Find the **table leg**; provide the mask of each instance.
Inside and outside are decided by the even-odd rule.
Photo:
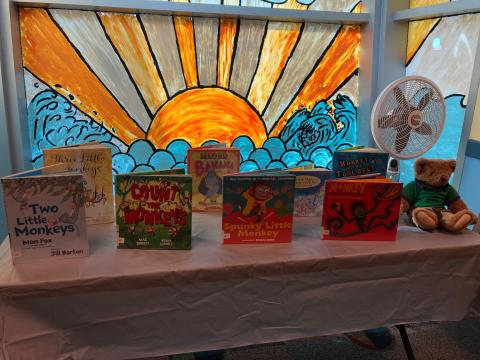
[[[396,325],[396,328],[399,330],[404,347],[407,357],[408,360],[415,360],[414,354],[412,349],[408,335],[406,330],[405,325]]]

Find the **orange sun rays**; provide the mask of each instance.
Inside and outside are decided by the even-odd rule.
[[[408,31],[407,51],[406,58],[406,63],[409,63],[416,53],[426,38],[441,19],[426,19],[424,20],[410,21]],[[450,0],[410,0],[410,8],[415,8],[433,5],[446,2]]]
[[[21,8],[20,13],[24,64],[33,74],[67,98],[83,112],[102,124],[127,145],[139,138],[147,138],[158,148],[164,147],[174,139],[183,138],[195,147],[208,139],[229,142],[241,135],[249,136],[258,147],[268,137],[264,122],[259,114],[265,110],[269,98],[272,94],[302,33],[302,24],[270,21],[258,57],[258,64],[245,99],[228,90],[234,57],[243,55],[235,52],[235,43],[239,25],[237,19],[220,19],[218,30],[217,78],[216,83],[217,88],[199,88],[193,21],[191,17],[173,16],[173,20],[181,66],[187,87],[186,91],[174,94],[168,99],[141,27],[140,19],[131,14],[119,14],[99,13],[99,17],[110,40],[117,50],[152,113],[160,107],[158,113],[154,115],[147,134],[135,122],[84,62],[72,45],[50,17],[47,10]],[[292,114],[302,108],[312,108],[319,100],[330,98],[357,69],[359,64],[360,26],[342,26],[332,43],[316,64],[271,130],[268,136],[278,136]],[[292,0],[285,5],[276,7],[291,7],[297,3]]]
[[[237,30],[237,19],[220,19],[219,43],[218,54],[217,85],[224,88],[228,88],[230,80],[230,73],[235,43],[235,38]]]
[[[260,58],[256,76],[254,77],[250,91],[248,95],[248,99],[252,105],[262,113],[271,94],[277,82],[281,75],[289,57],[293,50],[299,36],[302,24],[298,23],[274,22],[270,22],[268,28]]]
[[[360,30],[359,26],[343,26],[339,33],[325,55],[314,70],[302,87],[292,103],[288,107],[272,129],[269,136],[277,136],[281,131],[292,114],[298,110],[304,108],[312,108],[319,101],[323,99],[328,99],[338,88],[338,87],[358,69],[359,59]]]
[[[175,30],[177,35],[178,46],[182,63],[183,70],[187,86],[190,88],[198,86],[198,77],[196,60],[193,21],[191,17],[175,16],[174,17]]]
[[[79,109],[97,122],[103,125],[125,143],[130,144],[136,139],[145,137],[145,133],[125,111],[107,89],[91,71],[82,60],[68,41],[49,16],[46,10],[20,8],[20,22],[22,45],[22,53],[24,66],[43,82],[68,99]]]
[[[99,17],[105,29],[113,44],[121,56],[140,90],[151,112],[155,113],[160,106],[167,100],[167,96],[148,46],[147,40],[144,35],[139,21],[135,15],[128,14],[108,13],[99,13]],[[129,40],[126,43],[125,39]]]

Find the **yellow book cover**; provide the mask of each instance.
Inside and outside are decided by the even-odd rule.
[[[85,193],[86,219],[88,224],[92,224],[109,223],[114,221],[113,196],[112,167],[112,155],[111,150],[108,146],[97,143],[89,143],[85,144],[53,148],[44,150],[44,165],[47,166],[60,163],[66,164],[69,171],[77,171],[83,174],[86,181],[85,188]]]

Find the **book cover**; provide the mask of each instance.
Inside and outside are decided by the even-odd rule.
[[[224,175],[224,195],[222,224],[224,244],[273,243],[283,243],[291,241],[292,231],[293,209],[295,186],[295,176],[287,174],[275,174],[267,173],[263,174],[254,174],[247,175]]]
[[[62,258],[83,257],[89,255],[89,249],[86,228],[84,189],[84,177],[80,174],[66,173],[50,171],[52,167],[12,175],[2,178],[4,199],[12,258],[14,263],[18,263],[47,258]]]
[[[193,188],[192,199],[192,205],[193,211],[220,210],[222,206],[222,177],[227,174],[239,173],[240,163],[240,153],[238,149],[234,148],[201,147],[197,148],[189,149],[187,153],[188,171],[192,176],[192,184]]]
[[[192,178],[188,175],[167,174],[172,172],[167,170],[164,175],[158,173],[153,175],[143,174],[128,174],[116,175],[115,182],[116,223],[118,248],[139,249],[178,250],[186,250],[191,249],[192,223],[191,197],[192,191]]]
[[[114,219],[113,200],[112,167],[112,158],[111,149],[104,145],[96,143],[88,144],[53,148],[44,150],[44,162],[45,166],[61,163],[68,165],[68,170],[82,173],[85,177],[85,199],[87,222],[89,224],[112,223]]]
[[[327,240],[353,240],[376,241],[395,241],[400,209],[402,184],[392,182],[387,179],[373,179],[371,180],[330,180],[326,182],[322,226],[322,239]]]
[[[375,173],[379,173],[384,176],[386,176],[389,154],[376,149],[370,148],[354,148],[352,149],[338,150],[334,152],[332,163],[334,173],[336,178],[340,178]]]
[[[325,185],[326,181],[334,177],[333,171],[325,169],[307,169],[303,170],[288,170],[288,172],[296,176],[295,185],[294,216],[299,217],[321,217],[323,210],[323,202],[325,190]]]

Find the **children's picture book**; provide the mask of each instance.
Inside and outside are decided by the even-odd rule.
[[[284,172],[273,172],[257,173],[253,172],[244,174],[224,175],[224,195],[222,221],[224,244],[280,243],[291,242],[295,184],[295,176]]]
[[[191,206],[192,180],[191,176],[179,174],[179,170],[167,170],[141,173],[120,174],[115,176],[116,224],[118,248],[127,249],[191,250],[192,225],[192,211]]]
[[[47,167],[15,174],[2,178],[4,201],[13,263],[18,263],[47,258],[70,258],[83,257],[89,255],[89,249],[86,228],[84,188],[84,177],[79,173],[66,172],[63,164]]]
[[[61,163],[66,164],[69,171],[77,171],[84,174],[86,182],[85,187],[85,201],[87,221],[88,224],[110,223],[114,221],[113,198],[112,169],[112,155],[111,150],[108,146],[95,142],[82,144],[48,149],[43,150],[45,166]]]
[[[336,178],[340,178],[375,173],[379,173],[384,176],[386,176],[389,154],[374,148],[354,147],[356,148],[352,148],[334,151],[332,163],[334,173]]]
[[[322,239],[327,240],[352,240],[375,241],[395,241],[397,228],[400,210],[402,187],[401,183],[392,182],[391,179],[368,179],[348,180],[339,179],[335,180],[328,180],[326,183],[322,224]]]
[[[226,148],[223,143],[221,147],[209,146],[189,149],[187,153],[188,172],[192,175],[192,184],[193,188],[192,201],[192,207],[194,211],[220,210],[222,206],[222,177],[226,174],[238,173],[240,165],[240,153],[239,149],[233,148]]]
[[[323,201],[325,190],[325,185],[326,181],[334,177],[333,171],[325,169],[320,168],[316,169],[287,169],[288,172],[296,176],[295,187],[294,216],[297,217],[321,217],[323,210]]]

